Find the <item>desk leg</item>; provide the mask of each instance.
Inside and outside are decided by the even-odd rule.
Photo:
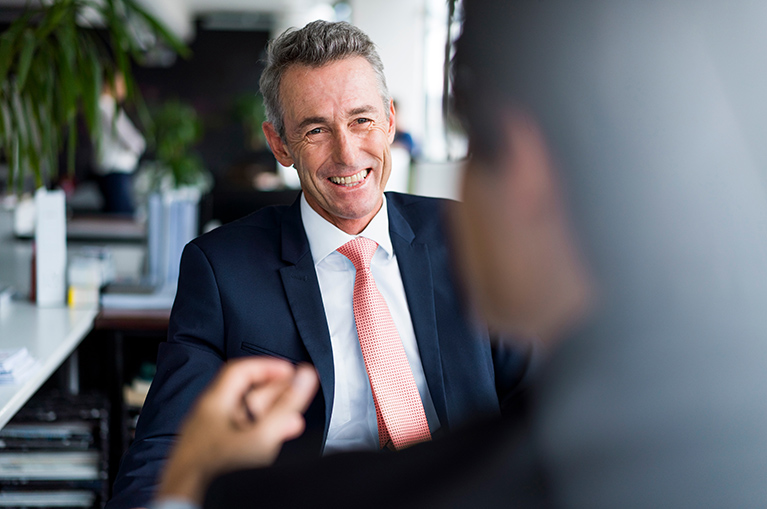
[[[66,394],[76,396],[80,394],[79,355],[76,348],[63,363],[55,375],[55,379],[62,392]]]
[[[64,377],[64,381],[63,385],[67,393],[71,395],[80,395],[79,366],[79,358],[78,351],[76,348],[67,359],[64,364],[63,369]]]
[[[113,360],[113,374],[111,383],[112,387],[110,397],[111,404],[110,419],[110,479],[114,483],[122,456],[127,448],[128,440],[126,422],[127,413],[123,399],[124,373],[124,337],[122,332],[118,330],[111,331],[112,340],[110,343],[112,351],[111,359]]]

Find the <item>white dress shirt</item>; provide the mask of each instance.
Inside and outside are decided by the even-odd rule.
[[[323,454],[352,450],[377,450],[379,446],[376,411],[356,329],[353,312],[353,291],[356,271],[352,262],[335,250],[356,237],[342,231],[323,218],[311,208],[302,193],[300,202],[303,225],[307,235],[317,274],[331,339],[335,376],[334,398],[328,435]],[[379,290],[386,301],[398,331],[418,389],[432,435],[439,427],[439,422],[426,381],[398,264],[390,239],[386,198],[382,207],[366,228],[359,235],[375,241],[379,245],[371,261],[371,270]]]
[[[109,173],[132,173],[136,168],[140,157],[146,147],[144,138],[127,116],[122,108],[116,109],[115,99],[107,94],[102,94],[99,99],[99,109],[101,126],[100,141],[96,146],[95,163],[96,172],[101,175],[105,175]]]

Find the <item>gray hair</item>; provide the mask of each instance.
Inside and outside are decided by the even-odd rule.
[[[280,98],[280,86],[283,75],[292,65],[304,65],[314,67],[320,67],[331,62],[357,56],[365,58],[371,65],[376,75],[379,90],[388,121],[390,95],[386,84],[382,62],[371,39],[358,28],[346,22],[330,22],[318,20],[308,24],[300,30],[288,29],[268,45],[266,66],[260,78],[260,90],[263,96],[267,121],[272,124],[281,138],[285,138],[284,111]]]

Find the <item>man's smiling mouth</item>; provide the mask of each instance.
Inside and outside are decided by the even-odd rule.
[[[352,176],[344,177],[329,177],[329,180],[334,183],[339,185],[343,185],[347,187],[351,187],[357,185],[361,182],[366,178],[370,171],[369,169],[365,169]]]

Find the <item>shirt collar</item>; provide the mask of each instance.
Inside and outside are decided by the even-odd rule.
[[[381,208],[368,225],[359,235],[350,235],[342,231],[318,214],[307,202],[303,192],[300,198],[300,208],[302,221],[308,240],[315,266],[343,245],[358,236],[366,237],[378,243],[388,258],[393,257],[393,251],[389,231],[387,200],[385,194]]]

